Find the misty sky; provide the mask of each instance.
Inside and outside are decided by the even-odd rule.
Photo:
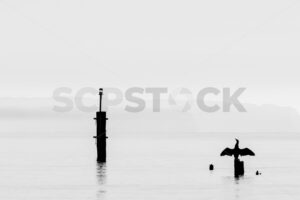
[[[197,90],[207,86],[226,87],[248,87],[242,99],[247,102],[259,104],[264,103],[294,107],[300,110],[299,80],[300,52],[300,2],[287,0],[263,0],[241,1],[232,0],[224,1],[218,0],[210,1],[188,0],[153,0],[149,1],[127,0],[98,1],[94,0],[53,0],[49,1],[31,0],[1,0],[0,5],[0,86],[1,96],[51,96],[54,89],[63,85],[75,89],[83,87],[119,87],[124,88],[132,86],[164,86],[172,88],[182,86]]]

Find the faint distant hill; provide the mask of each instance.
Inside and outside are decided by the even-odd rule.
[[[214,113],[205,113],[196,107],[192,110],[184,113],[168,107],[163,109],[160,113],[152,113],[151,106],[146,110],[140,113],[129,113],[125,111],[122,106],[111,108],[108,113],[109,121],[108,126],[108,130],[115,134],[133,134],[135,133],[144,134],[188,132],[282,132],[300,132],[300,117],[296,109],[289,107],[282,107],[274,105],[262,105],[244,104],[247,110],[246,114],[234,111],[227,113],[220,112]],[[95,132],[94,112],[87,113],[74,109],[70,112],[62,113],[54,112],[53,107],[56,103],[50,98],[0,98],[0,118],[1,122],[0,131],[0,136],[25,136],[29,135],[52,136],[92,136]],[[97,99],[90,99],[90,102],[97,102]]]

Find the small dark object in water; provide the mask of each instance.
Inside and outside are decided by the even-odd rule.
[[[210,171],[214,170],[214,165],[212,164],[209,165],[209,170],[212,170]]]
[[[257,169],[256,174],[257,175],[261,175],[261,171],[260,173]]]

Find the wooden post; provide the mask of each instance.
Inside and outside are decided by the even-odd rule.
[[[106,131],[106,121],[107,119],[106,114],[107,113],[102,111],[102,100],[103,90],[101,87],[99,92],[100,98],[100,111],[96,113],[96,118],[93,118],[96,120],[97,130],[97,136],[94,136],[95,140],[96,138],[97,148],[97,161],[100,162],[106,162],[106,138],[107,140]]]
[[[236,158],[234,160],[234,175],[237,179],[239,176],[243,176],[244,174],[244,162],[239,160],[240,159]]]
[[[244,176],[244,163],[242,160],[240,163],[240,176]]]

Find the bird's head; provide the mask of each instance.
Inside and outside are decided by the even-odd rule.
[[[236,142],[236,146],[239,145],[239,140],[235,138]]]

